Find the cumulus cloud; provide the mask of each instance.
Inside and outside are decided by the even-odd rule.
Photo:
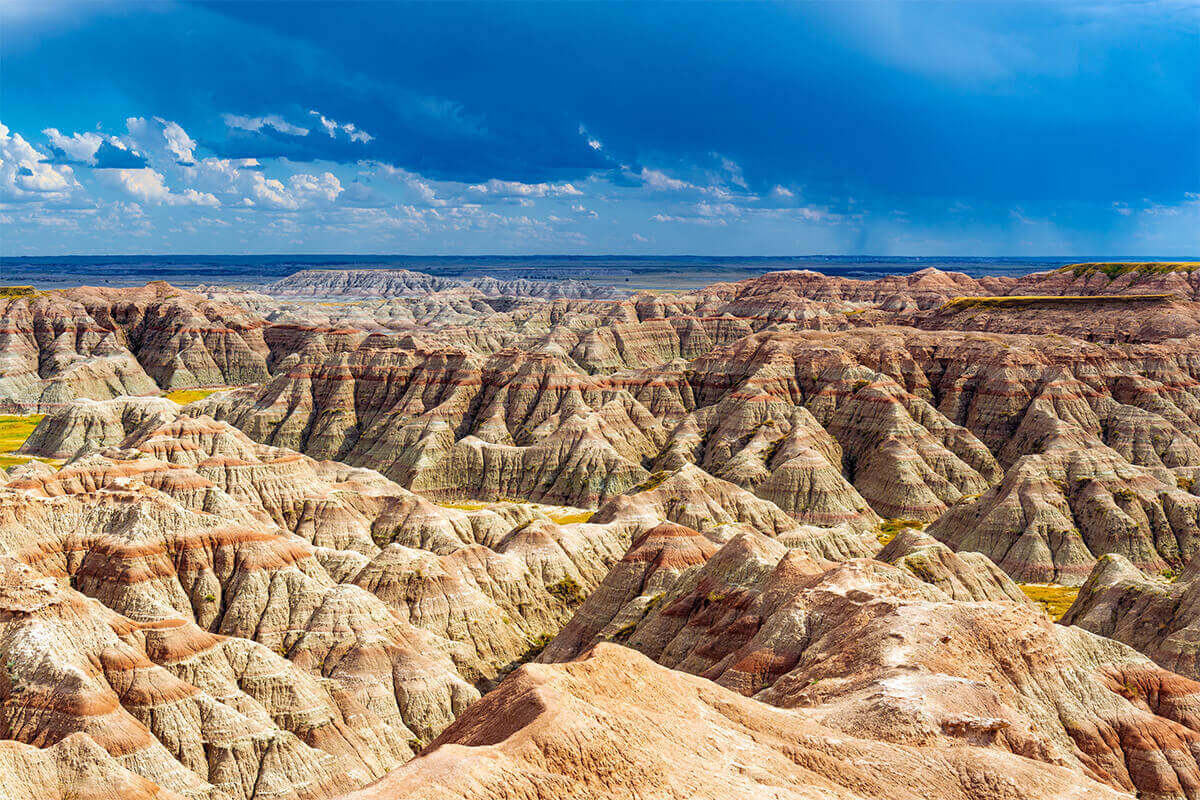
[[[421,176],[404,169],[383,162],[360,162],[360,165],[368,170],[363,174],[378,175],[403,186],[411,193],[413,202],[427,206],[445,206],[447,201],[439,197],[435,188]]]
[[[220,207],[220,202],[213,194],[201,192],[188,188],[178,195],[173,195],[179,199],[172,201],[177,204],[193,205],[211,207]]]
[[[315,200],[333,203],[343,190],[340,180],[330,172],[326,172],[319,176],[304,173],[292,175],[289,179],[289,183],[294,194],[302,200]]]
[[[353,123],[341,123],[326,117],[317,110],[310,110],[309,114],[317,117],[320,124],[331,138],[337,138],[340,133],[345,133],[350,141],[365,143],[372,141],[375,137],[360,129]]]
[[[70,166],[47,163],[46,158],[18,133],[11,133],[6,125],[0,122],[0,196],[10,201],[41,201],[66,199],[79,185]]]
[[[189,136],[180,125],[173,121],[168,121],[155,117],[156,121],[163,125],[163,135],[166,141],[167,150],[176,157],[181,164],[188,165],[194,162],[193,154],[196,144]]]
[[[304,206],[333,203],[343,191],[340,180],[330,172],[326,172],[319,176],[303,173],[291,175],[286,185],[280,180],[266,177],[260,173],[254,173],[250,189],[254,204],[278,210],[297,210]]]
[[[151,168],[147,167],[138,169],[123,169],[113,170],[110,179],[118,185],[128,194],[145,202],[160,203],[165,201],[170,192],[166,185],[164,175]]]
[[[98,134],[89,132],[75,133],[68,136],[63,134],[56,128],[50,127],[42,131],[49,141],[52,149],[67,159],[80,163],[93,163],[97,152],[105,138]]]
[[[294,136],[305,136],[309,133],[309,129],[290,123],[277,114],[271,114],[255,117],[230,114],[221,114],[223,120],[227,127],[254,132],[260,132],[264,127],[273,129],[284,134]]]
[[[295,210],[299,208],[299,203],[290,193],[281,181],[271,178],[267,178],[260,173],[255,173],[252,178],[251,192],[255,204],[261,204],[271,208],[285,210]]]
[[[128,195],[145,203],[182,206],[189,205],[219,207],[220,202],[213,194],[199,191],[189,188],[180,193],[173,193],[166,184],[164,176],[153,168],[146,167],[138,169],[118,169],[109,171],[109,180],[125,191]]]
[[[581,196],[582,192],[571,183],[550,184],[546,183],[531,184],[514,181],[491,179],[485,183],[472,185],[467,188],[471,192],[492,197],[521,197],[525,198],[544,197]]]

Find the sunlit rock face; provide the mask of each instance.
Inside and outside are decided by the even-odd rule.
[[[262,291],[88,288],[5,297],[0,306],[0,411],[45,414],[29,437],[0,479],[0,778],[22,797],[266,798],[752,796],[764,786],[782,797],[1195,797],[1200,783],[1193,589],[1200,536],[1200,310],[1189,271],[1087,266],[1020,278],[974,278],[935,270],[869,282],[792,271],[675,294],[622,295],[592,284],[480,281],[470,285],[418,274],[305,274]],[[1025,594],[1031,583],[1080,594],[1057,626]],[[193,386],[213,393],[177,403],[162,394]]]

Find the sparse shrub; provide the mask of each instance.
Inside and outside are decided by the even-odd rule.
[[[576,581],[569,577],[566,577],[547,587],[547,591],[553,596],[564,603],[571,606],[580,604],[586,599]]]

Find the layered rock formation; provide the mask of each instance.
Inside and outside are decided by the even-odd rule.
[[[277,292],[78,289],[5,298],[0,329],[0,410],[46,413],[21,450],[66,466],[29,463],[0,474],[0,779],[16,774],[23,796],[265,798],[361,796],[748,796],[765,787],[780,797],[958,797],[1091,796],[1195,797],[1200,784],[1193,591],[1200,524],[1200,312],[1189,266],[1084,265],[1022,278],[974,278],[935,270],[870,282],[793,271],[684,293],[605,298],[584,288],[484,281],[472,286],[414,273],[302,275]],[[1063,626],[1053,624],[1015,581],[1083,587]],[[184,407],[156,395],[182,385],[225,389]]]
[[[422,297],[433,292],[452,291],[468,292],[472,290],[488,297],[524,297],[546,299],[573,298],[607,298],[616,295],[615,287],[572,280],[545,281],[524,279],[504,280],[490,277],[462,280],[434,276],[410,270],[376,268],[372,269],[312,269],[299,271],[264,287],[267,294],[283,297],[303,296],[328,298],[379,297]]]
[[[586,800],[646,796],[679,800],[769,796],[783,800],[893,798],[933,798],[987,800],[1002,798],[1109,798],[1130,797],[1072,771],[989,749],[893,744],[852,736],[823,724],[806,710],[782,710],[748,699],[710,682],[661,667],[634,652],[602,643],[573,664],[525,666],[450,727],[425,754],[376,784],[348,796],[345,800],[380,800],[397,797],[448,800],[503,796],[517,800],[566,796]]]
[[[1170,575],[1147,575],[1122,556],[1110,553],[1100,558],[1062,621],[1129,644],[1152,658],[1164,667],[1194,679],[1200,679],[1200,585],[1196,578],[1200,572],[1200,561],[1193,560],[1177,579],[1172,580]]]
[[[638,541],[540,658],[547,662],[576,658],[598,642],[618,641],[673,669],[705,677],[731,690],[774,706],[805,709],[806,716],[853,737],[889,741],[895,745],[997,751],[1060,766],[1118,789],[1153,797],[1191,797],[1200,773],[1195,746],[1200,730],[1193,708],[1200,684],[1166,671],[1125,646],[1075,628],[1058,626],[1015,594],[1011,581],[976,557],[951,566],[954,556],[943,553],[940,569],[924,569],[937,546],[914,540],[892,552],[903,568],[865,559],[832,565],[754,534],[739,535],[718,548],[699,534],[677,527],[655,529]]]
[[[156,282],[140,289],[83,288],[0,298],[0,410],[44,411],[77,397],[103,400],[122,395],[152,394],[162,389],[251,383],[266,378],[268,349],[262,337],[263,321],[231,304],[211,301],[202,296]]]

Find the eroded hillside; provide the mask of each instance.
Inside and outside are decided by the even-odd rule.
[[[769,781],[779,797],[1198,796],[1200,738],[1191,593],[1200,533],[1200,325],[1193,265],[1079,265],[1021,278],[975,278],[933,270],[869,282],[790,271],[684,293],[623,295],[590,285],[446,281],[405,271],[303,274],[259,290],[93,289],[16,293],[0,302],[0,404],[27,438],[0,475],[1,774],[28,775],[29,798],[97,786],[125,796],[226,798],[489,797],[503,785],[512,797],[611,797],[638,786],[668,797],[731,797]],[[1057,625],[1024,592],[1082,587],[1074,606]],[[895,783],[896,770],[921,773],[923,785]],[[732,748],[750,755],[743,768],[725,762]]]

